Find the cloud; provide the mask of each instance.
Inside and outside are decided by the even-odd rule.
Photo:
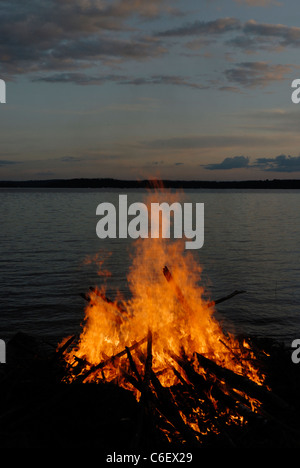
[[[17,164],[19,164],[19,161],[2,160],[1,160],[0,161],[0,167],[12,165]]]
[[[251,54],[257,53],[258,50],[277,51],[281,49],[281,47],[277,41],[267,37],[263,37],[242,34],[234,37],[226,42],[227,45],[235,47],[241,49],[245,53],[250,55]]]
[[[204,168],[208,170],[230,170],[238,168],[247,168],[249,165],[249,158],[244,156],[237,156],[233,157],[228,157],[224,159],[221,163],[219,163],[204,165]]]
[[[253,164],[250,164],[249,157],[242,156],[228,157],[224,159],[221,163],[215,163],[204,165],[202,165],[205,169],[210,170],[225,170],[240,169],[242,168],[247,169],[251,169],[255,168],[267,172],[276,172],[285,173],[300,172],[300,156],[293,157],[282,154],[273,158],[267,158],[265,157],[257,158]]]
[[[259,23],[254,20],[248,20],[243,26],[243,32],[245,41],[244,44],[236,42],[235,45],[241,48],[248,48],[247,40],[254,42],[259,49],[259,41],[263,41],[260,48],[265,48],[269,43],[269,47],[277,48],[276,47],[282,48],[290,46],[297,47],[300,43],[300,27],[291,27],[280,24],[273,24]],[[234,41],[232,41],[233,45]]]
[[[21,74],[30,74],[33,80],[44,81],[51,83],[62,82],[70,82],[82,85],[102,84],[112,80],[120,84],[145,85],[166,84],[182,86],[197,89],[207,89],[207,86],[185,77],[159,74],[148,77],[121,77],[103,72],[103,66],[119,66],[125,62],[139,62],[159,58],[170,52],[175,45],[169,43],[168,38],[188,38],[185,47],[190,51],[209,46],[212,43],[222,41],[233,50],[237,48],[245,52],[256,52],[260,49],[267,50],[288,47],[298,47],[300,43],[300,28],[276,24],[259,23],[253,20],[244,22],[234,17],[219,18],[208,21],[194,21],[163,30],[155,34],[146,30],[147,21],[181,14],[170,0],[50,0],[25,2],[21,0],[1,0],[0,5],[0,74],[8,79]],[[245,80],[245,71],[233,68],[226,71],[230,81],[242,84]],[[258,76],[249,80],[251,84],[267,82]],[[247,1],[246,4],[265,4],[270,2]],[[279,66],[273,69],[274,74],[284,72]],[[222,86],[220,90],[230,90],[230,87]],[[101,66],[101,74],[96,73]]]
[[[146,58],[159,56],[166,51],[157,41],[150,38],[132,38],[128,39],[122,38],[118,39],[101,37],[97,35],[86,38],[79,38],[75,41],[70,41],[59,43],[52,54],[55,59],[58,59],[67,57],[72,60],[82,60],[86,61],[95,60],[100,60],[104,57],[117,57],[123,59],[130,59],[145,60]]]
[[[190,81],[189,79],[185,77],[165,75],[154,75],[148,78],[140,78],[128,79],[120,82],[120,84],[143,85],[150,85],[154,84],[161,85],[169,85],[184,86],[193,88],[198,89],[207,89],[208,87],[199,83],[195,83]]]
[[[130,59],[137,60],[143,60],[163,54],[165,50],[157,38],[147,36],[142,29],[134,28],[128,24],[129,20],[136,17],[150,19],[162,14],[176,14],[175,10],[164,0],[121,0],[117,1],[105,0],[101,1],[91,0],[50,0],[25,2],[21,0],[2,1],[0,3],[0,71],[10,76],[42,70],[69,70],[94,66],[96,61],[104,61],[109,59],[122,60]]]
[[[206,46],[227,35],[230,36],[225,43],[230,46],[241,49],[245,52],[256,52],[259,50],[270,50],[274,51],[289,47],[298,47],[300,43],[300,27],[287,26],[282,24],[274,24],[260,23],[252,19],[245,22],[233,17],[229,17],[208,21],[201,21],[189,22],[182,26],[165,30],[158,33],[157,37],[189,37],[193,36],[197,37],[184,45],[190,49],[197,49]],[[267,2],[259,2],[261,6],[266,6]],[[254,2],[248,2],[248,4],[254,5]]]
[[[287,173],[296,172],[300,172],[300,156],[294,157],[282,154],[274,158],[257,158],[255,162],[252,167],[256,167],[264,171],[271,172],[283,172]]]
[[[264,87],[275,81],[280,81],[284,80],[287,74],[291,73],[294,67],[293,65],[283,65],[279,64],[271,65],[266,62],[257,62],[246,62],[238,63],[232,68],[225,70],[225,77],[231,82],[247,87]]]
[[[201,35],[205,36],[209,34],[210,35],[220,35],[226,33],[230,31],[235,31],[241,28],[241,23],[238,19],[229,17],[206,22],[204,21],[197,21],[189,23],[183,26],[162,31],[157,36],[163,37],[184,36],[197,35]]]
[[[183,86],[198,89],[207,89],[208,87],[199,83],[192,82],[189,78],[173,75],[153,75],[149,77],[134,77],[130,76],[113,74],[103,75],[89,75],[84,73],[68,72],[64,72],[62,73],[55,73],[51,75],[45,76],[34,77],[32,81],[43,81],[53,83],[73,83],[79,85],[102,85],[108,82],[114,82],[120,85],[134,85],[138,86],[149,85],[168,85]]]
[[[231,68],[225,70],[224,74],[227,80],[234,85],[224,83],[216,88],[215,83],[211,82],[207,84],[194,81],[190,77],[175,75],[152,75],[147,77],[143,76],[133,76],[117,74],[91,74],[79,72],[59,72],[45,75],[40,73],[33,76],[32,81],[36,81],[54,83],[71,83],[82,86],[89,85],[102,85],[113,82],[119,85],[132,85],[137,86],[156,85],[181,86],[201,90],[206,90],[212,87],[221,91],[237,92],[241,92],[240,87],[247,87],[251,88],[258,87],[264,87],[275,81],[281,81],[285,79],[287,74],[291,73],[293,69],[298,67],[291,65],[269,64],[266,62],[257,62],[243,62],[234,64]]]
[[[108,75],[89,75],[84,73],[76,72],[63,72],[61,73],[55,73],[50,75],[33,77],[32,81],[41,81],[53,83],[73,83],[79,85],[100,85],[104,84],[108,82],[116,82],[127,79],[127,77],[122,75],[106,74]]]

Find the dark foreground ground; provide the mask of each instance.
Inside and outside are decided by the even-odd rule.
[[[292,363],[290,350],[270,340],[257,341],[258,346],[263,346],[270,354],[265,363],[268,383],[274,393],[287,403],[287,408],[277,408],[270,413],[266,410],[265,417],[250,418],[247,425],[227,430],[223,433],[205,435],[198,448],[179,439],[170,444],[163,433],[157,426],[156,421],[151,415],[151,411],[142,416],[141,407],[131,392],[123,389],[112,383],[90,384],[61,384],[64,370],[57,358],[55,348],[41,340],[22,334],[17,334],[7,345],[7,364],[0,364],[0,448],[62,448],[73,447],[78,449],[94,447],[98,449],[99,458],[105,459],[106,455],[114,453],[171,452],[195,453],[205,448],[224,447],[248,448],[253,447],[300,448],[300,433],[298,429],[300,414],[300,366]]]

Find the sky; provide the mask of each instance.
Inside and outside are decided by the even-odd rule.
[[[293,0],[121,0],[0,0],[0,78],[6,82],[6,103],[0,103],[1,140],[0,151],[0,180],[26,180],[89,177],[128,179],[145,179],[155,177],[186,180],[222,180],[291,179],[300,177],[300,105],[292,102],[292,80],[300,78],[299,48],[300,44],[299,1]]]

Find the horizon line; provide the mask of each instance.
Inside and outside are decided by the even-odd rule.
[[[0,188],[79,188],[142,188],[225,188],[281,188],[300,189],[300,179],[260,179],[238,180],[223,181],[213,180],[189,179],[191,180],[148,178],[150,179],[116,179],[108,178],[71,178],[67,179],[63,178],[28,180],[0,180]]]

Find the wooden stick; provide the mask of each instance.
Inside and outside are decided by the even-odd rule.
[[[199,447],[200,444],[193,430],[188,426],[184,422],[180,414],[178,409],[172,401],[172,397],[168,388],[163,387],[153,371],[151,371],[151,381],[157,394],[160,405],[160,409],[166,417],[172,424],[192,446]]]
[[[87,371],[83,374],[82,374],[78,380],[82,382],[91,374],[101,369],[107,365],[112,363],[126,354],[128,349],[131,351],[137,348],[141,345],[147,341],[147,337],[144,337],[144,338],[137,342],[132,345],[126,349],[126,348],[118,353],[103,361],[102,361],[98,364],[93,366]]]
[[[132,356],[129,348],[127,347],[125,347],[127,355],[129,360],[130,366],[136,377],[140,385],[143,386],[143,381],[139,373],[135,363]]]
[[[150,375],[152,368],[152,362],[153,358],[152,353],[152,333],[150,328],[149,327],[147,338],[147,355],[145,364],[145,368],[144,381],[145,385],[148,385],[150,380]]]
[[[163,272],[166,279],[173,287],[177,297],[179,301],[184,307],[186,310],[190,310],[189,306],[182,292],[179,287],[175,282],[173,277],[167,266],[163,267]],[[245,293],[247,291],[241,290],[235,290],[234,292],[224,297],[211,301],[206,304],[209,308],[215,305],[230,299],[231,298],[239,294]]]
[[[152,388],[148,387],[147,396],[147,404],[151,405],[151,411],[147,411],[144,399],[141,399],[142,404],[141,407],[140,418],[138,424],[137,431],[134,438],[133,445],[136,448],[140,443],[142,437],[142,433],[145,422],[148,427],[150,422],[155,425],[156,425],[161,431],[163,427],[168,427],[168,432],[171,433],[178,431],[178,429],[174,421],[169,419],[170,417],[167,410],[163,404],[151,389]],[[135,387],[144,396],[145,386],[140,384],[136,378],[122,370],[123,377]]]
[[[78,335],[76,334],[72,336],[60,347],[59,347],[56,353],[56,357],[58,357],[59,358],[67,349],[76,338],[78,338]]]
[[[199,364],[207,371],[211,373],[220,379],[224,379],[226,383],[235,388],[242,391],[248,395],[259,400],[263,402],[268,402],[274,405],[283,409],[291,408],[288,404],[279,397],[262,385],[259,385],[253,381],[244,376],[237,374],[231,370],[220,366],[214,362],[209,359],[198,353],[195,353],[197,357]]]
[[[246,293],[246,291],[244,290],[235,290],[235,291],[228,295],[224,297],[212,301],[207,304],[209,306],[207,307],[212,307],[213,305],[218,304],[230,299],[231,298],[239,294]]]
[[[175,282],[172,275],[167,266],[166,265],[163,269],[163,273],[167,281],[170,283],[174,290],[176,296],[178,300],[183,307],[186,313],[191,314],[191,309],[188,304],[181,290]]]
[[[200,399],[204,400],[207,406],[208,411],[215,416],[216,414],[216,410],[212,402],[211,395],[212,391],[217,392],[216,399],[219,401],[220,396],[219,391],[213,381],[209,381],[201,375],[197,373],[191,364],[186,360],[182,358],[171,352],[169,352],[170,357],[183,369],[188,380],[192,385],[195,391]]]

